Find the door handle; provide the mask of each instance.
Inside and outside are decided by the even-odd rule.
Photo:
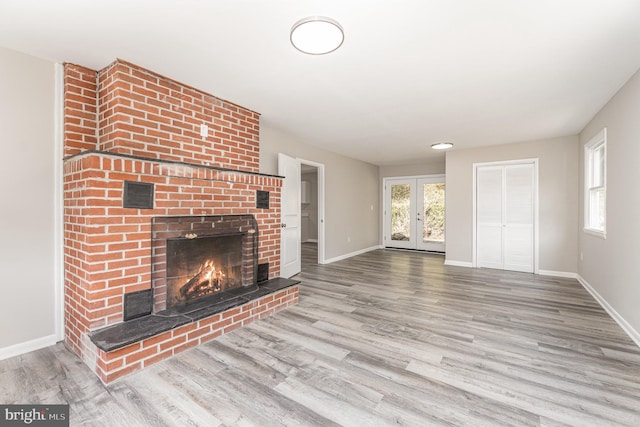
[[[281,228],[286,228],[286,223],[281,223]]]

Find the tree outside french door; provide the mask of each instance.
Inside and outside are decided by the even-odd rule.
[[[398,241],[409,241],[411,237],[411,188],[410,184],[395,184],[391,186],[391,209],[392,213],[391,224],[391,240]]]
[[[424,213],[422,236],[423,242],[444,242],[445,238],[445,183],[427,183],[423,185],[423,215]]]

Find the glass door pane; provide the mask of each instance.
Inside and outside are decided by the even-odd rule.
[[[389,247],[404,248],[416,248],[416,221],[415,217],[416,205],[416,193],[415,180],[399,179],[391,179],[385,182],[385,217],[384,244]]]
[[[391,186],[391,209],[392,213],[391,222],[391,240],[396,241],[409,241],[411,237],[411,189],[409,184],[392,185]]]
[[[420,206],[417,220],[420,237],[417,248],[432,251],[444,252],[445,248],[445,185],[443,178],[427,178],[423,179],[418,179],[418,201]]]
[[[438,183],[436,184],[423,184],[423,195],[424,199],[423,206],[424,217],[423,222],[423,233],[422,238],[425,243],[433,242],[444,243],[445,226],[444,193],[445,183]]]

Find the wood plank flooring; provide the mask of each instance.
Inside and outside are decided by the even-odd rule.
[[[70,403],[72,425],[101,426],[329,426],[333,425],[362,426],[404,425],[411,426],[559,426],[640,425],[640,350],[575,280],[544,277],[529,274],[443,266],[443,256],[392,250],[378,250],[325,266],[316,265],[314,245],[304,244],[299,305],[224,336],[106,387],[62,344],[0,362],[0,403]]]

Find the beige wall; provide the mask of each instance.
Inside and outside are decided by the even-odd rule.
[[[444,157],[442,159],[418,164],[397,165],[389,166],[380,166],[380,178],[392,177],[415,176],[445,174],[445,161]]]
[[[0,357],[12,355],[9,346],[19,346],[52,338],[55,333],[55,269],[54,260],[56,255],[55,240],[54,206],[55,180],[54,125],[55,67],[53,63],[13,51],[0,48],[0,134],[2,149],[0,160],[0,195],[2,202],[0,213],[0,267],[2,272],[0,306]]]
[[[640,330],[640,192],[637,187],[640,181],[640,73],[638,71],[593,119],[580,134],[580,151],[579,254],[583,253],[583,258],[578,265],[578,274],[639,334]],[[605,126],[607,130],[607,161],[606,240],[582,232],[584,221],[584,145]]]
[[[379,171],[377,166],[350,158],[302,143],[294,138],[261,123],[260,148],[260,172],[268,174],[277,174],[277,156],[279,152],[295,157],[325,165],[325,258],[329,260],[379,245],[380,226],[379,219],[380,206],[378,177]]]
[[[571,136],[554,139],[519,143],[473,149],[449,151],[446,156],[446,257],[449,262],[472,263],[473,206],[473,164],[476,163],[535,158],[539,158],[539,269],[550,272],[577,273],[578,157],[578,136]]]

